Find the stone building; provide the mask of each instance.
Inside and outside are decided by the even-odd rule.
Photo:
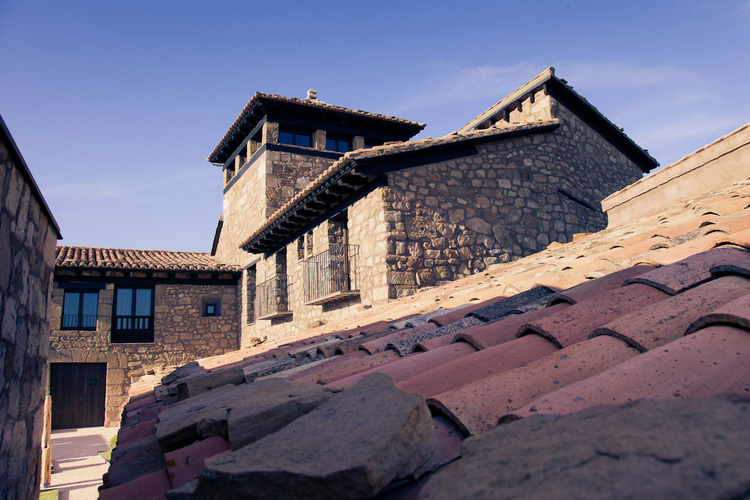
[[[50,391],[53,400],[52,428],[65,428],[104,425],[117,427],[132,379],[149,372],[159,372],[166,367],[184,364],[194,359],[223,353],[239,348],[238,270],[204,253],[90,248],[59,246],[57,252],[50,305],[51,331],[50,352]]]
[[[600,200],[634,182],[658,163],[561,79],[549,68],[453,133],[441,138],[406,141],[424,126],[407,120],[330,106],[311,94],[304,100],[256,93],[207,159],[222,168],[225,182],[223,214],[218,226],[213,251],[218,258],[242,267],[241,345],[257,337],[278,338],[410,294],[422,287],[435,286],[538,251],[553,242],[569,242],[574,234],[599,231],[607,225]]]
[[[49,343],[48,300],[54,259],[55,241],[61,237],[59,229],[29,169],[1,116],[0,119],[0,323],[2,330],[0,341],[0,355],[5,367],[0,373],[0,499],[30,499],[39,497],[43,419]]]

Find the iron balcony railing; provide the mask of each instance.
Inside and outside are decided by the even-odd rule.
[[[154,342],[153,316],[119,316],[115,315],[113,319],[112,332],[112,337],[111,341],[115,343],[146,342]]]
[[[290,281],[288,275],[277,275],[257,285],[255,298],[256,316],[259,319],[268,319],[293,314],[289,302],[289,292]]]
[[[62,316],[62,329],[72,329],[91,330],[96,329],[98,316],[95,314],[86,314],[82,315],[76,314],[66,314]]]
[[[304,261],[303,277],[304,283],[304,299],[306,304],[320,304],[348,296],[356,295],[360,292],[357,271],[358,267],[359,245],[348,245],[338,244],[330,246],[328,250],[320,253]]]

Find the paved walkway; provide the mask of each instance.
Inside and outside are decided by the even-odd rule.
[[[51,479],[51,488],[59,489],[59,500],[96,500],[98,496],[98,488],[102,482],[102,476],[108,470],[109,464],[97,452],[109,450],[109,439],[118,432],[118,428],[94,427],[77,429],[67,429],[52,431],[51,440],[52,461],[54,469]]]

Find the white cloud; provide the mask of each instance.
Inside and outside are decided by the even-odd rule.
[[[444,62],[430,67],[436,74],[421,82],[418,88],[412,90],[397,107],[400,113],[427,107],[436,107],[453,103],[492,98],[499,99],[541,71],[546,68],[529,62],[520,62],[513,65],[503,66],[483,65],[471,67],[462,67],[457,63]]]

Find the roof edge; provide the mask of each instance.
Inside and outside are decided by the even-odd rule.
[[[510,127],[494,128],[472,131],[468,134],[461,134],[455,133],[435,139],[430,138],[384,146],[363,150],[357,150],[349,152],[330,167],[287,203],[278,209],[252,234],[242,243],[238,246],[245,251],[266,231],[282,222],[286,216],[321,190],[325,190],[329,182],[334,181],[359,164],[365,163],[369,165],[430,150],[446,149],[463,144],[473,144],[495,140],[500,140],[507,136],[512,137],[543,132],[559,126],[559,119],[549,121],[537,122],[530,124],[526,123]],[[410,145],[419,144],[419,148],[411,149],[400,149]],[[392,148],[391,152],[380,153]]]
[[[1,114],[0,116],[0,128],[5,137],[8,141],[10,145],[10,153],[16,157],[15,161],[19,166],[22,173],[26,178],[39,201],[42,209],[49,219],[56,231],[58,240],[63,239],[60,228],[49,207],[43,195],[17,145]]]

